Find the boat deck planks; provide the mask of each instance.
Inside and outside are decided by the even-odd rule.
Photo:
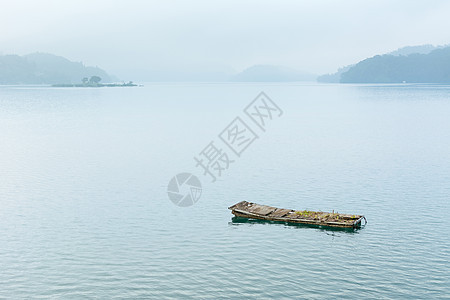
[[[257,219],[273,221],[318,225],[337,227],[354,227],[352,228],[360,227],[363,219],[367,222],[363,215],[357,215],[333,213],[322,212],[300,211],[289,209],[283,209],[265,205],[262,205],[246,201],[242,201],[230,207],[229,208],[235,216],[252,219]]]
[[[277,209],[273,211],[270,215],[272,217],[283,217],[287,215],[289,213],[293,211],[289,209],[283,209],[277,208]]]

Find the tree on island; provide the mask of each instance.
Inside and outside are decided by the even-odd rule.
[[[94,85],[98,85],[101,80],[101,77],[97,76],[91,76],[89,80],[89,84]]]

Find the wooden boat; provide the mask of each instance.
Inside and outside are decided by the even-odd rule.
[[[356,228],[361,227],[363,218],[367,224],[367,221],[363,215],[355,215],[334,213],[307,211],[308,210],[299,211],[288,209],[283,209],[254,203],[245,201],[242,201],[230,207],[229,208],[235,216],[251,219],[256,219],[274,221],[315,225],[324,226],[339,227]]]

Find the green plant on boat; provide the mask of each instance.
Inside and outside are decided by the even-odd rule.
[[[322,211],[318,212],[306,210],[301,210],[303,211],[295,211],[295,214],[301,218],[308,219],[312,219],[324,221],[336,221],[345,222],[345,216],[340,215],[339,213],[334,211],[329,213],[323,212]],[[353,218],[356,218],[355,214],[354,216],[353,214]]]
[[[295,213],[298,215],[306,217],[312,216],[316,214],[316,212],[305,210],[301,211],[296,211]]]

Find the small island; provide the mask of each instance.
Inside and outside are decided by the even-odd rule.
[[[90,78],[84,77],[81,81],[81,83],[75,84],[68,83],[60,84],[53,84],[52,87],[134,87],[138,85],[130,81],[127,83],[100,83],[101,79],[101,77],[97,76],[91,76]]]

